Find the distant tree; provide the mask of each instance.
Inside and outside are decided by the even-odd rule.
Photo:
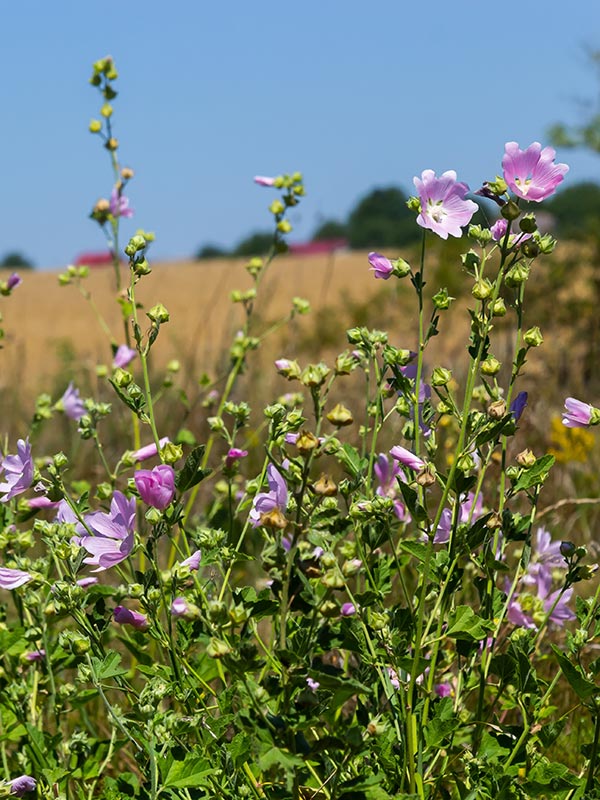
[[[580,125],[570,126],[560,123],[556,123],[548,131],[551,141],[555,146],[565,148],[585,148],[600,155],[600,103],[598,99],[586,103],[587,108],[584,121]],[[600,85],[600,50],[589,50],[587,54],[590,66],[596,73],[596,80]]]
[[[255,256],[262,255],[270,249],[274,241],[274,234],[271,232],[255,232],[241,241],[233,250],[233,255],[240,256]]]
[[[16,252],[10,252],[5,255],[0,262],[0,267],[5,268],[33,269],[34,265],[32,261],[28,259],[20,253],[15,251]]]
[[[313,241],[318,241],[334,239],[346,238],[348,233],[348,229],[345,223],[335,220],[327,220],[320,224],[311,237]]]
[[[350,213],[347,224],[347,230],[350,247],[358,249],[396,247],[407,245],[419,239],[421,234],[415,223],[415,214],[406,207],[407,197],[401,189],[396,187],[374,189],[362,198]]]
[[[223,257],[228,255],[228,252],[224,249],[216,245],[209,244],[205,245],[197,252],[196,257],[197,260],[212,259]]]
[[[600,185],[593,182],[581,182],[561,191],[544,205],[544,210],[552,214],[555,219],[555,231],[561,238],[577,238],[583,235],[597,234],[600,221]]]

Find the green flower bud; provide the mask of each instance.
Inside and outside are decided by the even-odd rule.
[[[543,337],[541,332],[538,326],[534,326],[526,331],[523,337],[524,341],[527,345],[531,347],[535,347],[540,346],[543,342]]]
[[[352,414],[349,409],[339,402],[327,415],[328,421],[339,427],[347,426],[352,424],[354,420]]]
[[[321,615],[327,618],[331,618],[338,617],[339,613],[338,606],[332,601],[326,601],[320,606],[319,611]]]
[[[477,299],[482,300],[486,299],[490,297],[493,291],[493,286],[491,282],[486,278],[480,278],[475,284],[472,289],[472,295]]]
[[[165,464],[173,464],[180,460],[183,456],[183,449],[181,445],[171,442],[167,442],[160,452],[161,458]]]
[[[90,121],[89,127],[89,131],[92,133],[99,133],[102,129],[102,125],[101,121],[94,119]]]
[[[479,245],[484,246],[489,243],[492,239],[492,235],[490,230],[486,228],[483,228],[479,225],[470,225],[468,229],[468,234],[469,238],[474,239]]]
[[[307,366],[302,372],[300,376],[301,381],[306,387],[315,388],[320,386],[323,384],[330,372],[324,363],[321,362],[316,365],[312,364]]]
[[[520,215],[521,211],[517,203],[512,200],[510,200],[504,204],[501,209],[501,213],[502,217],[509,221],[513,221],[517,219]]]
[[[489,404],[487,410],[488,416],[496,420],[500,419],[505,416],[507,408],[506,403],[504,399],[499,399]]]
[[[132,237],[127,245],[124,250],[125,254],[130,257],[132,257],[138,252],[144,249],[147,243],[145,237],[141,235],[137,234]]]
[[[110,118],[111,117],[113,113],[113,109],[112,107],[109,103],[105,103],[102,107],[100,111],[101,115],[106,118]]]
[[[451,303],[455,298],[449,296],[446,288],[442,288],[431,298],[435,307],[440,310],[444,310],[448,309]]]
[[[515,458],[518,465],[522,467],[527,469],[533,466],[536,462],[536,458],[534,454],[531,450],[527,448],[519,453]]]
[[[125,369],[118,367],[113,371],[112,380],[117,387],[124,388],[131,384],[133,380],[133,375]]]
[[[528,240],[522,243],[521,249],[522,253],[528,258],[534,258],[538,256],[540,252],[540,248],[536,241]]]
[[[156,525],[161,521],[162,517],[162,513],[157,508],[151,507],[147,509],[145,515],[145,519],[152,525]]]
[[[133,270],[136,275],[141,276],[147,275],[151,273],[151,269],[148,260],[143,258],[135,261],[132,266]]]
[[[494,302],[492,306],[492,315],[496,317],[501,317],[505,316],[507,311],[505,303],[502,298],[497,298]]]
[[[276,226],[278,231],[284,234],[289,233],[292,229],[292,224],[287,220],[281,220]]]
[[[482,362],[480,367],[481,371],[484,375],[492,376],[497,374],[501,367],[501,363],[492,355],[488,355],[486,359]]]
[[[432,373],[431,382],[432,386],[439,386],[437,387],[445,386],[449,383],[452,378],[452,372],[445,368],[439,367],[435,367]]]
[[[269,211],[274,215],[279,215],[283,213],[285,208],[280,200],[274,200],[269,207]]]
[[[206,651],[207,655],[212,658],[220,659],[230,654],[232,651],[231,647],[225,642],[212,638],[207,646]]]
[[[495,181],[486,181],[485,186],[489,191],[498,196],[505,194],[508,188],[507,184],[504,179],[497,175]]]
[[[393,274],[399,278],[403,278],[410,274],[411,268],[409,264],[405,260],[401,258],[393,259],[391,261],[393,268]]]
[[[543,254],[548,254],[552,253],[556,246],[556,240],[550,234],[546,234],[542,236],[535,234],[535,241],[539,248],[539,252]]]
[[[517,288],[522,284],[528,280],[530,272],[529,266],[518,261],[506,274],[504,280],[506,286],[513,288]]]
[[[292,300],[292,304],[294,312],[303,315],[310,313],[310,301],[295,296]]]
[[[158,303],[149,310],[146,314],[150,320],[159,324],[165,323],[169,321],[170,316],[168,311],[162,303]]]
[[[535,217],[533,214],[528,214],[523,216],[519,222],[519,227],[522,232],[527,233],[534,233],[537,229],[537,225]]]

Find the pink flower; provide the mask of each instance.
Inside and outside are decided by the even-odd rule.
[[[425,462],[413,453],[402,446],[395,446],[390,451],[390,455],[397,461],[404,466],[408,467],[411,469],[418,471],[424,468]]]
[[[139,630],[145,630],[149,624],[147,617],[143,614],[126,608],[122,606],[118,606],[114,609],[113,616],[116,623],[123,625],[130,625]]]
[[[38,650],[30,651],[25,653],[24,656],[25,660],[32,662],[37,662],[41,661],[45,658],[46,652],[43,648]]]
[[[7,502],[14,497],[24,492],[30,487],[33,480],[34,467],[31,452],[31,446],[27,438],[26,440],[19,439],[17,443],[17,455],[7,455],[0,463],[0,471],[4,471],[5,482],[0,483],[0,492],[7,492],[4,496],[0,498],[0,502]]]
[[[34,791],[38,782],[33,777],[26,775],[22,775],[9,781],[10,794],[18,797],[22,797],[26,793]]]
[[[23,585],[32,579],[32,575],[27,572],[22,570],[4,567],[0,567],[0,588],[11,590],[15,589]]]
[[[109,205],[111,214],[115,217],[121,217],[128,218],[132,217],[134,213],[133,209],[129,205],[129,199],[125,196],[120,194],[116,187],[114,187],[111,193]]]
[[[356,608],[353,603],[348,602],[343,604],[340,610],[340,614],[344,617],[348,617],[352,616],[356,614]]]
[[[393,271],[393,266],[391,261],[381,254],[374,252],[370,252],[368,255],[368,260],[374,273],[375,278],[387,280],[391,275]]]
[[[59,506],[60,501],[51,501],[47,496],[43,495],[28,500],[29,507],[33,509],[38,509],[53,508]]]
[[[237,461],[248,456],[248,451],[237,448],[230,448],[225,458],[225,469],[231,469],[235,465]]]
[[[184,617],[189,615],[191,610],[188,603],[184,597],[178,597],[173,600],[171,607],[171,613],[173,617]]]
[[[254,499],[253,506],[250,512],[249,516],[252,526],[256,527],[260,525],[262,516],[268,512],[277,508],[284,513],[286,511],[288,499],[288,494],[287,485],[284,478],[274,465],[270,464],[267,468],[267,479],[270,491],[257,494]]]
[[[180,566],[187,566],[192,571],[197,571],[199,567],[201,558],[201,550],[196,550],[193,554],[186,559],[180,562]]]
[[[593,407],[589,404],[583,402],[574,398],[569,397],[565,401],[565,410],[562,416],[562,421],[563,425],[570,428],[587,427],[591,424],[592,419]]]
[[[270,177],[258,175],[254,177],[254,182],[259,185],[268,187],[272,187],[275,182],[275,177]]]
[[[155,443],[151,443],[131,452],[131,458],[135,461],[143,461],[157,455],[158,451]],[[161,448],[170,440],[167,436],[159,440],[159,444]]]
[[[8,291],[11,291],[22,283],[21,277],[16,273],[12,273],[9,277],[6,283]]]
[[[421,203],[421,211],[417,218],[417,222],[420,226],[431,230],[445,240],[450,235],[460,238],[462,234],[461,228],[469,223],[473,215],[478,209],[477,204],[470,200],[465,200],[465,196],[469,189],[467,185],[457,181],[456,172],[452,170],[445,172],[438,179],[433,170],[424,170],[420,179],[415,176],[414,181]]]
[[[119,563],[129,556],[133,549],[134,537],[135,510],[136,506],[135,498],[128,499],[121,492],[116,490],[111,501],[110,512],[95,512],[88,514],[84,517],[87,527],[92,531],[93,535],[84,535],[78,538],[78,543],[90,553],[90,557],[84,558],[83,563],[97,566],[96,572],[105,570]]]
[[[70,382],[61,399],[63,410],[66,416],[73,420],[78,421],[86,414],[86,408],[80,396],[79,390]]]
[[[84,589],[90,586],[94,585],[98,583],[98,578],[94,576],[90,576],[83,578],[76,581],[77,585]]]
[[[550,147],[543,148],[539,142],[532,143],[526,150],[522,151],[516,142],[508,142],[505,146],[505,153],[502,160],[502,165],[504,172],[504,179],[514,194],[523,199],[530,201],[539,202],[553,194],[569,168],[566,164],[555,164],[554,159],[556,154],[554,149]]]
[[[124,368],[136,357],[137,353],[136,349],[129,348],[127,345],[123,344],[118,346],[113,359],[113,367],[118,368]]]
[[[172,466],[164,464],[160,464],[151,470],[138,470],[134,476],[135,484],[140,496],[144,503],[160,510],[164,510],[172,501],[175,493],[175,473]]]
[[[320,682],[317,681],[307,676],[306,681],[307,686],[312,692],[316,692],[317,690],[320,686]]]

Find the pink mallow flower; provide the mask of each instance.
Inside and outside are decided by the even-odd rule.
[[[14,497],[26,491],[31,485],[33,480],[34,468],[31,452],[31,446],[27,437],[25,440],[19,439],[17,443],[17,454],[4,457],[0,463],[0,471],[4,472],[4,482],[0,484],[0,492],[5,492],[4,496],[0,498],[0,502],[7,502]]]
[[[111,193],[109,204],[111,214],[115,217],[131,218],[135,212],[131,209],[129,204],[129,199],[125,196],[120,194],[116,187],[114,187]]]
[[[32,792],[36,789],[37,781],[33,777],[26,775],[22,775],[11,780],[8,784],[10,788],[10,794],[18,797],[22,797],[27,793]]]
[[[118,346],[113,359],[113,368],[124,368],[136,357],[137,353],[136,349],[129,348],[127,345],[123,344]]]
[[[257,494],[254,499],[253,506],[249,515],[250,520],[253,527],[259,526],[263,515],[277,508],[284,513],[286,511],[288,499],[288,492],[287,485],[284,478],[274,465],[269,464],[267,468],[267,479],[270,491]]]
[[[475,201],[464,199],[469,189],[467,185],[457,181],[456,172],[452,170],[445,172],[438,178],[433,170],[424,170],[420,179],[415,176],[414,181],[421,203],[421,211],[417,218],[417,222],[421,227],[431,230],[442,238],[447,240],[448,234],[459,238],[463,235],[461,228],[469,223],[478,207]]]
[[[404,482],[406,481],[404,474],[396,460],[391,465],[387,455],[380,453],[377,458],[374,464],[373,470],[379,484],[376,490],[377,496],[392,498],[395,516],[402,522],[409,522],[410,516],[398,496],[399,485],[398,487],[397,477],[401,477]]]
[[[356,614],[356,608],[352,602],[346,602],[341,606],[340,613],[342,617],[348,617],[352,616]]]
[[[188,616],[191,614],[192,610],[190,606],[185,598],[180,596],[175,598],[172,602],[171,607],[171,615],[176,618],[180,618]]]
[[[483,510],[483,498],[480,492],[476,499],[473,492],[470,492],[461,498],[458,514],[458,525],[471,524],[481,517]],[[442,512],[438,526],[433,540],[435,544],[445,544],[449,542],[452,528],[452,510],[446,507]]]
[[[32,575],[27,572],[22,570],[4,567],[0,567],[0,588],[8,590],[13,590],[23,585],[32,579]]]
[[[387,280],[391,275],[394,268],[392,262],[387,258],[381,254],[376,252],[371,252],[367,255],[371,270],[375,272],[374,273],[375,278]]]
[[[414,470],[419,471],[425,467],[425,462],[416,455],[407,449],[401,446],[395,446],[390,451],[390,456],[404,466]]]
[[[503,218],[499,218],[490,228],[490,232],[494,241],[498,242],[503,241],[507,231],[508,221]],[[519,231],[520,232],[510,235],[509,236],[508,245],[511,247],[520,244],[526,240],[532,238],[532,234]]]
[[[135,461],[144,461],[157,455],[158,451],[155,443],[151,443],[131,452],[131,458]],[[159,444],[161,449],[170,441],[168,437],[164,437],[159,440]]]
[[[186,566],[192,571],[197,571],[199,568],[201,557],[201,550],[197,550],[186,559],[180,562],[180,566]]]
[[[22,283],[22,278],[16,273],[12,273],[6,281],[6,285],[9,292],[11,291]]]
[[[239,460],[248,456],[248,451],[238,448],[230,448],[225,458],[225,468],[229,470],[236,464]]]
[[[562,421],[563,425],[570,428],[589,427],[592,421],[593,409],[591,405],[571,397],[565,399],[565,410],[562,416]]]
[[[554,159],[556,154],[554,149],[550,147],[543,148],[539,142],[534,142],[524,151],[519,149],[519,145],[515,142],[508,142],[505,146],[505,153],[502,160],[504,179],[514,194],[523,199],[529,201],[540,202],[554,193],[557,187],[563,180],[569,168],[566,164],[555,164]]]
[[[258,175],[254,177],[254,182],[259,185],[267,187],[272,187],[275,182],[275,177],[262,176]]]
[[[131,554],[134,543],[134,529],[136,504],[135,498],[127,499],[124,494],[117,490],[113,495],[109,512],[94,512],[86,515],[84,519],[88,528],[92,531],[93,535],[83,535],[76,540],[91,556],[83,559],[83,563],[97,566],[96,572],[105,570],[121,562]]]
[[[134,478],[135,484],[142,500],[146,504],[163,511],[172,501],[175,493],[175,473],[172,466],[164,464],[160,464],[151,470],[139,470],[135,473]]]
[[[86,409],[78,389],[70,381],[60,401],[66,416],[73,420],[78,421],[86,414]]]
[[[117,606],[114,610],[113,615],[114,621],[121,625],[129,625],[139,630],[145,630],[149,624],[147,616],[139,612],[133,611],[122,606]]]
[[[25,660],[29,662],[38,662],[42,661],[45,657],[46,653],[45,649],[38,649],[40,650],[35,650],[27,652],[24,655]]]

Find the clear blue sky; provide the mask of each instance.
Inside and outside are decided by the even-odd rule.
[[[111,175],[107,155],[86,127],[99,110],[99,95],[88,83],[92,61],[111,53],[120,73],[114,120],[122,162],[137,170],[128,194],[137,216],[124,227],[127,234],[139,226],[158,234],[153,257],[187,257],[206,241],[229,246],[257,228],[269,228],[270,191],[253,185],[252,175],[302,170],[308,195],[293,218],[295,239],[305,239],[323,218],[344,217],[360,196],[373,187],[395,184],[412,190],[412,177],[426,168],[453,169],[474,188],[499,171],[504,141],[517,140],[523,147],[535,140],[545,141],[548,125],[557,120],[577,123],[582,113],[577,101],[596,97],[599,88],[583,48],[600,48],[600,5],[597,1],[531,0],[496,2],[437,0],[419,3],[396,0],[305,0],[295,3],[237,0],[129,0],[119,3],[94,3],[77,0],[22,0],[3,6],[0,97],[2,112],[2,194],[0,200],[0,254],[20,249],[41,267],[62,267],[83,250],[103,250],[101,231],[86,217],[95,200],[110,193]],[[600,157],[565,150],[558,155],[572,167],[567,182],[599,178]]]

